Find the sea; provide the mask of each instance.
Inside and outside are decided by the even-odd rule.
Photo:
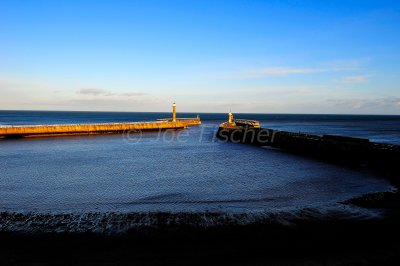
[[[178,113],[178,117],[192,117],[199,115],[202,121],[201,125],[182,130],[104,135],[14,139],[0,140],[0,212],[37,213],[61,213],[116,212],[121,213],[144,212],[205,212],[234,213],[293,212],[310,208],[318,210],[356,208],[343,205],[343,201],[369,193],[395,190],[391,184],[380,176],[365,169],[333,164],[322,160],[303,157],[276,149],[220,141],[214,137],[219,124],[227,120],[227,114],[213,113]],[[321,135],[330,134],[366,138],[380,143],[400,144],[400,116],[364,115],[314,115],[292,114],[235,114],[236,118],[260,120],[262,127]],[[28,111],[0,111],[0,126],[19,125],[105,123],[148,121],[171,117],[170,113]]]

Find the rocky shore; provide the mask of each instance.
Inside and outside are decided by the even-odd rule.
[[[265,265],[377,265],[394,265],[399,260],[400,244],[399,214],[392,209],[384,211],[383,216],[372,217],[337,211],[322,212],[314,209],[303,209],[296,213],[258,214],[186,213],[133,213],[129,214],[113,213],[62,214],[0,213],[0,265],[7,265],[133,265]],[[354,199],[352,204],[365,199]]]
[[[112,212],[104,213],[100,212],[80,213],[62,213],[58,214],[40,213],[28,213],[4,212],[0,213],[0,232],[8,232],[31,235],[35,234],[60,233],[74,234],[87,233],[101,235],[121,235],[133,231],[156,231],[164,229],[179,231],[180,228],[204,229],[213,228],[264,225],[269,225],[273,224],[285,226],[294,226],[298,224],[310,221],[343,220],[367,220],[374,219],[376,216],[368,212],[361,212],[344,207],[342,210],[333,209],[323,211],[311,208],[307,208],[292,212],[236,213],[200,212],[162,212],[124,213]]]
[[[397,212],[400,208],[400,194],[397,190],[396,192],[383,192],[371,193],[363,195],[363,196],[347,200],[348,201],[342,202],[345,204],[350,204],[366,208],[373,208],[384,209],[391,212]]]

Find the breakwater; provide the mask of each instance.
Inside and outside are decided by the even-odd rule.
[[[202,124],[200,118],[194,118],[192,119],[178,119],[175,121],[159,121],[143,122],[121,123],[108,123],[86,124],[71,124],[49,125],[32,125],[10,126],[0,127],[0,138],[13,138],[47,136],[78,135],[105,134],[121,133],[127,131],[153,131],[173,129],[181,129],[189,126]]]
[[[268,146],[285,150],[291,152],[320,159],[327,159],[332,161],[361,166],[370,166],[376,169],[382,170],[390,176],[394,178],[396,183],[399,183],[398,179],[399,177],[398,163],[400,158],[400,146],[396,145],[371,142],[367,139],[332,135],[315,135],[282,131],[265,128],[257,128],[234,126],[229,126],[229,124],[222,124],[217,131],[217,137],[222,140],[237,143],[244,143],[262,146]]]

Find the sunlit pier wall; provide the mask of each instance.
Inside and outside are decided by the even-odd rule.
[[[130,123],[112,123],[90,124],[73,124],[51,125],[32,125],[12,126],[0,127],[0,138],[8,138],[29,137],[42,136],[65,135],[104,134],[109,134],[127,131],[152,131],[172,129],[180,129],[195,125],[200,125],[202,121],[198,118],[191,119],[178,119],[174,122],[170,121],[134,122]]]

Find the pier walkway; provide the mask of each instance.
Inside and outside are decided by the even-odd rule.
[[[43,136],[66,135],[78,135],[101,134],[105,134],[118,133],[126,131],[152,131],[172,129],[179,129],[186,128],[193,125],[200,125],[201,123],[200,119],[193,118],[195,119],[176,120],[175,122],[169,121],[134,122],[128,123],[108,123],[86,124],[69,124],[47,125],[30,125],[12,126],[0,127],[0,138],[11,138],[28,137]]]
[[[144,122],[109,123],[79,124],[29,125],[22,125],[0,126],[0,139],[11,138],[54,136],[73,135],[113,134],[131,131],[155,131],[173,129],[180,129],[195,125],[200,125],[201,121],[199,116],[192,118],[177,118],[176,105],[174,102],[172,108],[172,118],[160,119],[156,121]]]
[[[19,125],[0,127],[0,138],[11,138],[28,137],[43,136],[66,135],[75,135],[98,134],[105,134],[118,133],[126,131],[154,131],[172,129],[179,129],[186,128],[189,126],[198,125],[202,124],[200,118],[186,119],[176,119],[176,121],[162,121],[140,122],[116,123],[77,124],[66,124],[44,125]]]

